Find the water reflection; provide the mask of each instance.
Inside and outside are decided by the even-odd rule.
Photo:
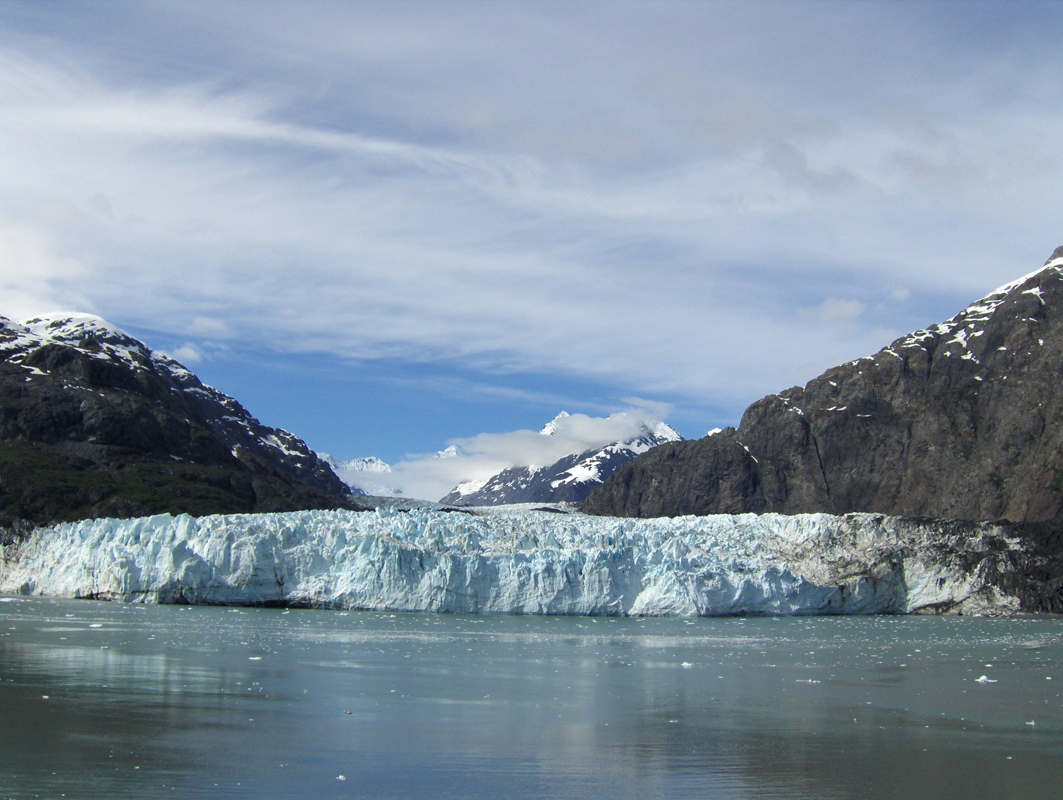
[[[663,620],[461,616],[252,609],[153,607],[35,599],[0,604],[0,797],[91,796],[374,797],[642,797],[689,795],[728,798],[785,797],[1004,796],[1055,797],[1063,774],[1063,710],[1060,699],[1063,621],[1050,619],[996,620],[898,618]]]

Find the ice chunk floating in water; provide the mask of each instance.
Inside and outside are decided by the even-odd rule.
[[[0,592],[98,598],[155,603],[309,606],[470,613],[621,615],[840,614],[932,612],[1006,613],[1018,610],[1018,601],[990,585],[972,565],[984,554],[1020,546],[993,526],[968,524],[961,533],[943,528],[951,523],[924,524],[880,515],[726,515],[637,520],[525,511],[478,515],[437,511],[380,509],[371,512],[327,511],[201,517],[163,515],[131,520],[106,519],[80,522],[39,530],[25,542],[0,548]]]

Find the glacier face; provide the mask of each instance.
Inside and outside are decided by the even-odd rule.
[[[615,615],[843,614],[932,612],[1009,613],[1020,610],[1018,600],[1003,594],[985,577],[993,571],[971,565],[1018,544],[991,525],[966,525],[962,532],[943,530],[949,523],[921,523],[877,515],[727,515],[636,520],[529,511],[496,511],[483,514],[382,508],[369,512],[324,511],[200,517],[162,515],[131,520],[101,519],[40,529],[24,542],[0,547],[0,592],[162,603],[306,606],[337,608],[472,613]]]

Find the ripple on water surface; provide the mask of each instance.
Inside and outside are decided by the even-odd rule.
[[[1050,618],[988,619],[896,617],[668,619],[480,616],[130,605],[7,597],[0,605],[0,798],[78,796],[141,797],[648,797],[659,796],[876,798],[901,796],[1054,798],[1063,782],[1062,620]]]

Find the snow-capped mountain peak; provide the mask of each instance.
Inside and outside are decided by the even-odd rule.
[[[666,442],[679,441],[684,438],[670,426],[663,422],[655,421],[649,421],[641,424],[641,434],[626,441],[632,443],[643,440],[654,440],[650,446]]]
[[[403,495],[402,489],[390,485],[384,476],[393,473],[392,467],[378,457],[366,457],[347,460],[337,459],[326,453],[317,453],[318,457],[327,464],[350,489],[354,494],[365,494],[380,497],[391,497]]]
[[[555,435],[564,419],[570,416],[567,411],[561,411],[557,416],[543,427],[539,432],[542,435],[547,436],[551,436]]]
[[[1000,306],[1004,304],[1015,290],[1043,273],[1063,275],[1063,248],[1057,248],[1043,267],[1023,277],[999,287],[946,321],[912,333],[897,340],[881,352],[903,360],[906,350],[915,349],[926,350],[926,342],[942,340],[944,346],[943,353],[948,356],[954,355],[961,360],[973,362],[980,366],[986,355],[983,342],[979,341]],[[1044,305],[1041,287],[1036,286],[1021,293],[1033,295]],[[874,360],[868,356],[864,359]]]
[[[359,472],[380,473],[388,473],[392,472],[391,466],[382,460],[376,457],[366,457],[347,460],[338,460],[327,454],[319,453],[318,455],[335,468],[337,466],[349,471]]]
[[[19,324],[27,333],[39,339],[39,346],[50,344],[60,344],[72,347],[100,360],[119,360],[134,369],[145,369],[153,356],[152,350],[134,337],[96,315],[74,312],[55,312],[21,321]]]
[[[995,289],[945,321],[900,337],[877,353],[831,368],[807,383],[758,400],[747,408],[738,427],[646,456],[624,470],[623,480],[609,481],[590,495],[584,507],[590,513],[630,517],[777,512],[783,513],[872,511],[911,517],[1009,520],[1015,522],[1063,521],[1063,391],[1063,249],[1059,247],[1041,268]]]
[[[25,369],[27,380],[48,379],[50,369],[44,356],[49,347],[71,348],[79,359],[104,362],[123,369],[114,374],[133,376],[124,391],[147,391],[152,398],[167,396],[200,420],[231,449],[235,458],[241,447],[279,469],[329,493],[343,494],[344,486],[326,465],[322,463],[302,440],[285,430],[264,425],[256,419],[233,398],[203,383],[188,369],[169,356],[152,350],[148,345],[96,315],[76,312],[56,312],[17,322],[0,316],[0,355],[7,364]],[[73,392],[82,394],[93,402],[100,396],[90,375],[83,378],[64,378],[63,385]]]
[[[470,480],[461,483],[440,502],[456,505],[497,505],[521,503],[578,502],[585,498],[592,488],[606,479],[624,463],[658,445],[681,440],[682,436],[665,423],[651,420],[639,421],[634,433],[630,433],[622,439],[568,454],[549,466],[518,465],[508,468],[486,480]],[[546,436],[561,436],[571,416],[562,412],[539,432]]]

